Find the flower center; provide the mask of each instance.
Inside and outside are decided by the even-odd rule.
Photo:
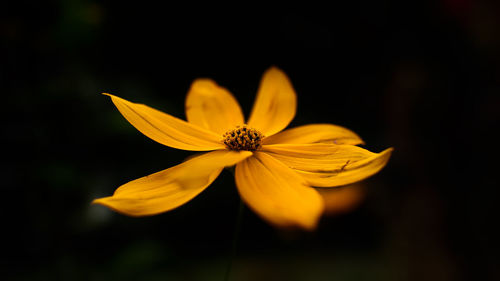
[[[243,150],[247,150],[252,151],[258,149],[261,145],[261,141],[263,137],[262,133],[253,128],[250,128],[245,125],[241,126],[237,126],[236,129],[230,130],[223,134],[223,141],[227,148],[231,150],[235,150],[238,151]]]

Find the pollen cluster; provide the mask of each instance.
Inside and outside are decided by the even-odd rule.
[[[241,126],[237,126],[236,129],[230,130],[223,134],[223,141],[227,148],[231,150],[235,150],[237,151],[244,150],[253,151],[261,147],[261,141],[264,136],[257,130],[253,128],[250,128],[245,125]]]

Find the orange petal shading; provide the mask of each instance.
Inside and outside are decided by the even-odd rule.
[[[237,187],[242,198],[248,205],[253,210],[264,219],[277,226],[285,227],[298,226],[308,230],[313,230],[317,224],[324,207],[324,201],[316,190],[304,184],[304,180],[293,171],[272,157],[264,153],[259,152],[255,152],[254,157],[250,157],[236,165],[236,170],[235,175]]]
[[[361,204],[365,197],[365,191],[362,184],[356,183],[344,187],[338,188],[319,188],[317,189],[320,194],[323,198],[325,203],[325,209],[324,214],[333,216],[342,214],[350,212],[357,208]]]
[[[340,126],[329,124],[311,124],[288,129],[272,136],[263,139],[263,144],[272,144],[289,143],[298,144],[321,143],[348,144],[352,145],[365,144],[357,134],[346,128]]]
[[[147,106],[142,104],[136,104],[110,94],[104,94],[111,97],[113,102],[124,117],[138,130],[148,137],[159,143],[178,149],[194,151],[208,151],[225,148],[223,144],[220,140],[221,136],[215,133],[192,124]]]
[[[380,153],[374,153],[359,147],[350,145],[340,145],[316,143],[317,144],[285,144],[263,145],[262,150],[268,153],[289,167],[295,170],[306,180],[309,185],[320,187],[331,187],[344,185],[356,182],[364,179],[380,171],[387,163],[393,150],[391,147]]]
[[[119,187],[112,196],[96,199],[93,203],[103,205],[121,213],[131,216],[144,216],[156,214],[171,210],[184,204],[196,196],[212,183],[220,173],[224,167],[234,165],[239,162],[252,155],[252,152],[246,151],[239,152],[224,150],[209,152],[188,160],[179,165],[170,168],[142,178],[127,183]]]
[[[291,83],[285,73],[276,67],[272,67],[264,73],[261,81],[257,95],[248,123],[249,126],[258,130],[266,136],[270,136],[286,128],[294,117],[296,112],[297,98]]]
[[[212,131],[220,135],[231,129],[233,129],[238,125],[244,125],[244,117],[238,103],[231,93],[226,89],[216,84],[213,80],[207,79],[197,79],[192,84],[186,99],[186,112],[187,120],[191,123]]]

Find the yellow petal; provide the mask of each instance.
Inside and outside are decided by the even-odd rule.
[[[111,97],[113,102],[124,117],[137,129],[145,135],[155,141],[168,146],[179,149],[195,151],[206,151],[220,149],[224,148],[221,138],[218,134],[202,128],[147,106],[142,104],[136,104],[110,94],[104,94]]]
[[[238,125],[244,124],[244,118],[240,107],[237,101],[227,89],[219,86],[213,81],[209,79],[198,79],[193,82],[186,98],[186,115],[189,122],[217,133],[221,135],[227,131],[234,128]]]
[[[284,129],[291,121],[294,118],[296,110],[296,95],[291,83],[285,73],[276,67],[272,67],[265,72],[262,78],[255,102],[248,122],[248,125],[257,129],[265,135],[270,136]]]
[[[121,213],[132,216],[144,216],[156,214],[171,210],[182,205],[192,199],[210,185],[220,173],[225,166],[232,166],[248,157],[252,155],[252,152],[246,151],[239,152],[224,150],[209,152],[188,160],[181,164],[145,177],[127,183],[119,187],[112,196],[96,199],[93,203],[103,205]]]
[[[365,197],[365,191],[363,187],[360,183],[356,183],[344,187],[338,188],[319,188],[317,189],[320,194],[323,198],[325,203],[325,209],[324,214],[333,216],[350,212],[357,208],[362,202]]]
[[[248,205],[253,210],[264,219],[275,225],[284,227],[297,226],[310,230],[315,228],[323,211],[324,205],[323,200],[317,191],[312,188],[305,185],[304,180],[293,171],[272,157],[264,153],[255,152],[254,157],[250,157],[236,165],[236,170],[235,175],[237,187],[242,198]]]
[[[312,186],[325,187],[331,187],[344,185],[356,182],[364,179],[380,171],[387,163],[393,150],[391,147],[380,153],[374,153],[359,147],[350,145],[318,144],[297,144],[263,145],[262,150],[268,153],[289,167],[295,170]]]
[[[360,137],[349,129],[340,126],[329,124],[310,124],[289,129],[264,139],[262,144],[271,144],[290,143],[297,144],[320,143],[348,144],[352,145],[365,144]]]

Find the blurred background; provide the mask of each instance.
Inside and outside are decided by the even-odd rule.
[[[239,244],[229,280],[500,280],[498,210],[497,143],[500,101],[500,5],[495,1],[450,0],[428,1],[344,1],[329,7],[283,7],[276,9],[265,5],[176,7],[162,2],[64,0],[52,1],[4,3],[0,12],[0,80],[3,154],[1,194],[2,243],[1,280],[222,280],[230,257],[239,199],[231,172],[226,171],[204,192],[187,204],[171,212],[147,218],[129,218],[89,203],[95,198],[110,195],[120,185],[180,163],[193,153],[164,147],[142,135],[123,118],[103,92],[110,92],[134,102],[143,103],[184,119],[184,99],[193,78],[210,77],[234,93],[248,117],[262,72],[274,64],[287,72],[298,94],[298,111],[291,127],[311,123],[333,123],[352,129],[366,141],[365,148],[377,152],[392,146],[396,150],[385,169],[351,190],[327,195],[332,205],[314,233],[273,229],[248,209],[244,211]]]

